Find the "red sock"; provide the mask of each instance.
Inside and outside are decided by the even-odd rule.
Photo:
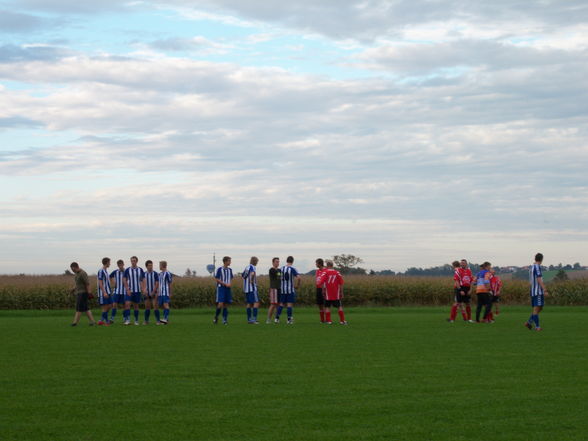
[[[326,322],[331,322],[331,313],[332,312],[328,311],[324,314],[326,314]]]
[[[457,305],[453,305],[451,309],[450,316],[450,320],[454,321],[457,313],[458,306]]]
[[[461,314],[464,321],[467,320],[467,314],[465,310],[463,309],[461,309]]]
[[[471,320],[472,314],[471,308],[469,304],[466,307],[467,319],[470,320]]]
[[[339,310],[338,312],[339,316],[341,322],[345,322],[345,319],[343,310]]]
[[[493,315],[491,311],[486,318],[487,318],[488,321],[493,320]]]
[[[325,314],[324,310],[320,310],[320,321],[323,322],[325,321]]]

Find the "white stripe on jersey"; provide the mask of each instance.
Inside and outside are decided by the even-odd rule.
[[[120,271],[119,269],[115,269],[110,275],[110,277],[115,279],[115,285],[114,294],[121,295],[127,294],[126,293],[126,286],[125,286],[123,281],[124,275],[124,271]]]
[[[230,267],[224,268],[226,267],[219,267],[216,272],[215,278],[220,279],[223,283],[228,284],[230,284],[232,279],[233,279],[233,273],[231,268]],[[217,283],[218,288],[219,287],[224,286]]]
[[[134,268],[130,267],[125,270],[125,277],[128,281],[131,293],[137,293],[141,292],[141,282],[144,278],[144,273],[143,269],[139,267]]]
[[[103,297],[103,293],[102,290],[100,286],[100,280],[102,280],[105,289],[105,293],[109,295],[111,294],[111,289],[108,271],[104,268],[102,268],[98,271],[97,276],[97,292],[99,297]]]
[[[539,264],[534,264],[530,267],[529,274],[529,280],[531,287],[530,291],[530,295],[533,297],[544,294],[543,290],[541,286],[538,281],[538,278],[542,276],[541,268]]]
[[[172,282],[172,276],[170,272],[168,271],[163,271],[159,273],[159,296],[164,297],[169,297],[170,295],[170,285]]]
[[[295,278],[298,274],[297,270],[292,266],[287,265],[282,267],[282,271],[281,292],[283,294],[295,294],[294,282]]]
[[[247,268],[243,271],[246,275],[244,282],[243,291],[246,293],[255,292],[257,291],[256,274],[254,274],[252,278],[252,273],[256,273],[256,267],[250,263]]]
[[[154,271],[148,272],[150,271],[146,271],[145,273],[146,287],[147,292],[150,294],[154,291],[155,287],[155,284],[158,280],[158,273]]]

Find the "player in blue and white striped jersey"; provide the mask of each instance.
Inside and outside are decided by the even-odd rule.
[[[122,306],[123,308],[125,303],[126,287],[124,281],[124,274],[125,270],[124,266],[124,262],[121,258],[117,262],[117,269],[110,273],[109,279],[114,279],[114,291],[112,297],[112,306],[110,324],[114,323],[114,319],[116,315],[117,311],[117,306]]]
[[[245,296],[247,315],[248,324],[258,324],[257,320],[259,304],[259,299],[256,274],[256,266],[259,260],[257,257],[253,256],[250,260],[250,264],[245,268],[242,274],[243,280],[243,291]]]
[[[532,329],[534,323],[536,331],[542,331],[539,322],[539,314],[542,310],[544,305],[544,297],[548,295],[545,285],[543,281],[541,266],[543,260],[543,256],[540,252],[535,255],[535,262],[529,269],[530,294],[532,306],[533,307],[531,316],[525,324],[526,327],[530,330]]]
[[[170,307],[170,301],[172,294],[172,275],[167,269],[167,261],[160,261],[159,264],[160,271],[159,276],[159,287],[158,300],[159,306],[163,306],[164,309],[163,314],[163,318],[160,322],[167,325],[168,323]],[[156,310],[156,314],[160,311]]]
[[[153,307],[157,323],[160,319],[157,299],[159,279],[157,272],[153,270],[153,263],[150,259],[145,262],[145,302],[144,321],[144,325],[148,325],[151,311]]]
[[[228,324],[228,307],[232,302],[231,285],[233,277],[232,269],[229,267],[231,263],[231,257],[227,256],[223,256],[223,266],[218,268],[215,274],[215,279],[217,283],[216,292],[216,307],[215,316],[213,320],[214,325],[218,323],[218,317],[222,309],[223,324]]]
[[[139,305],[142,299],[142,293],[145,289],[144,284],[144,270],[137,266],[138,260],[137,256],[131,256],[131,267],[127,268],[124,273],[124,280],[127,291],[125,298],[125,308],[124,315],[125,319],[124,324],[129,326],[130,322],[130,307],[132,302],[134,309],[135,325],[139,325]]]
[[[287,308],[288,324],[293,324],[293,306],[296,301],[296,289],[299,288],[301,280],[298,272],[292,265],[295,259],[291,256],[287,256],[286,265],[282,267],[282,276],[280,297],[280,301],[274,322],[279,323],[280,316],[285,304]]]
[[[101,305],[102,311],[101,320],[97,323],[100,325],[109,326],[108,312],[112,307],[112,300],[110,283],[108,271],[110,264],[110,258],[104,257],[102,260],[102,267],[97,274],[97,291],[99,304]]]

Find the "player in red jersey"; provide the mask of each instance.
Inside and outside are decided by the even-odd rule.
[[[454,284],[454,302],[451,308],[450,312],[450,316],[448,320],[451,324],[454,322],[457,315],[458,308],[459,309],[465,322],[468,320],[465,308],[463,303],[462,296],[463,292],[461,288],[462,284],[462,280],[460,271],[460,262],[455,261],[451,264],[454,270],[453,280]]]
[[[462,302],[465,306],[466,316],[468,321],[472,324],[472,313],[470,304],[471,302],[471,296],[470,292],[471,286],[473,282],[473,275],[466,259],[462,259],[460,262],[460,267],[459,271],[460,277],[461,298]]]
[[[337,307],[341,325],[347,325],[345,318],[341,301],[343,294],[343,286],[344,282],[340,273],[333,268],[334,265],[332,261],[327,261],[326,264],[327,268],[326,269],[317,281],[317,284],[324,285],[325,287],[324,291],[325,301],[325,319],[327,324],[332,324],[331,317],[331,312],[330,310],[331,306]]]
[[[490,271],[492,276],[490,280],[490,284],[493,295],[492,298],[492,304],[495,305],[495,314],[498,315],[500,311],[499,310],[499,304],[501,297],[503,283],[499,276],[496,275],[494,268]],[[491,310],[488,319],[490,320],[494,320],[494,316]]]
[[[325,303],[324,290],[325,288],[324,283],[319,283],[319,279],[326,270],[324,265],[324,261],[322,258],[318,258],[315,263],[317,269],[315,274],[316,288],[316,303],[318,307],[320,316],[320,322],[325,324],[325,312],[324,307]]]

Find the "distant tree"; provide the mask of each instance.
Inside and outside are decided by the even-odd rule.
[[[376,275],[376,272],[372,269],[370,269],[369,274],[370,275]]]
[[[195,270],[192,270],[192,277],[196,277],[197,274]]]
[[[184,274],[184,277],[195,277],[196,272],[191,270],[190,268],[187,268]]]
[[[555,275],[553,280],[556,282],[562,282],[568,280],[569,278],[565,270],[564,269],[560,269],[556,275]]]
[[[573,269],[572,265],[568,264],[566,264],[563,269],[566,270],[571,270]]]
[[[395,271],[389,270],[383,270],[376,273],[378,275],[394,275],[396,274]]]
[[[68,269],[67,269],[64,271],[64,275],[69,276],[73,275],[73,273]]]
[[[578,270],[582,268],[579,262],[577,262],[573,264],[573,268],[574,270]]]
[[[366,274],[366,270],[362,268],[355,266],[361,263],[364,263],[362,259],[353,255],[347,254],[342,254],[333,256],[333,261],[336,269],[343,274]]]

